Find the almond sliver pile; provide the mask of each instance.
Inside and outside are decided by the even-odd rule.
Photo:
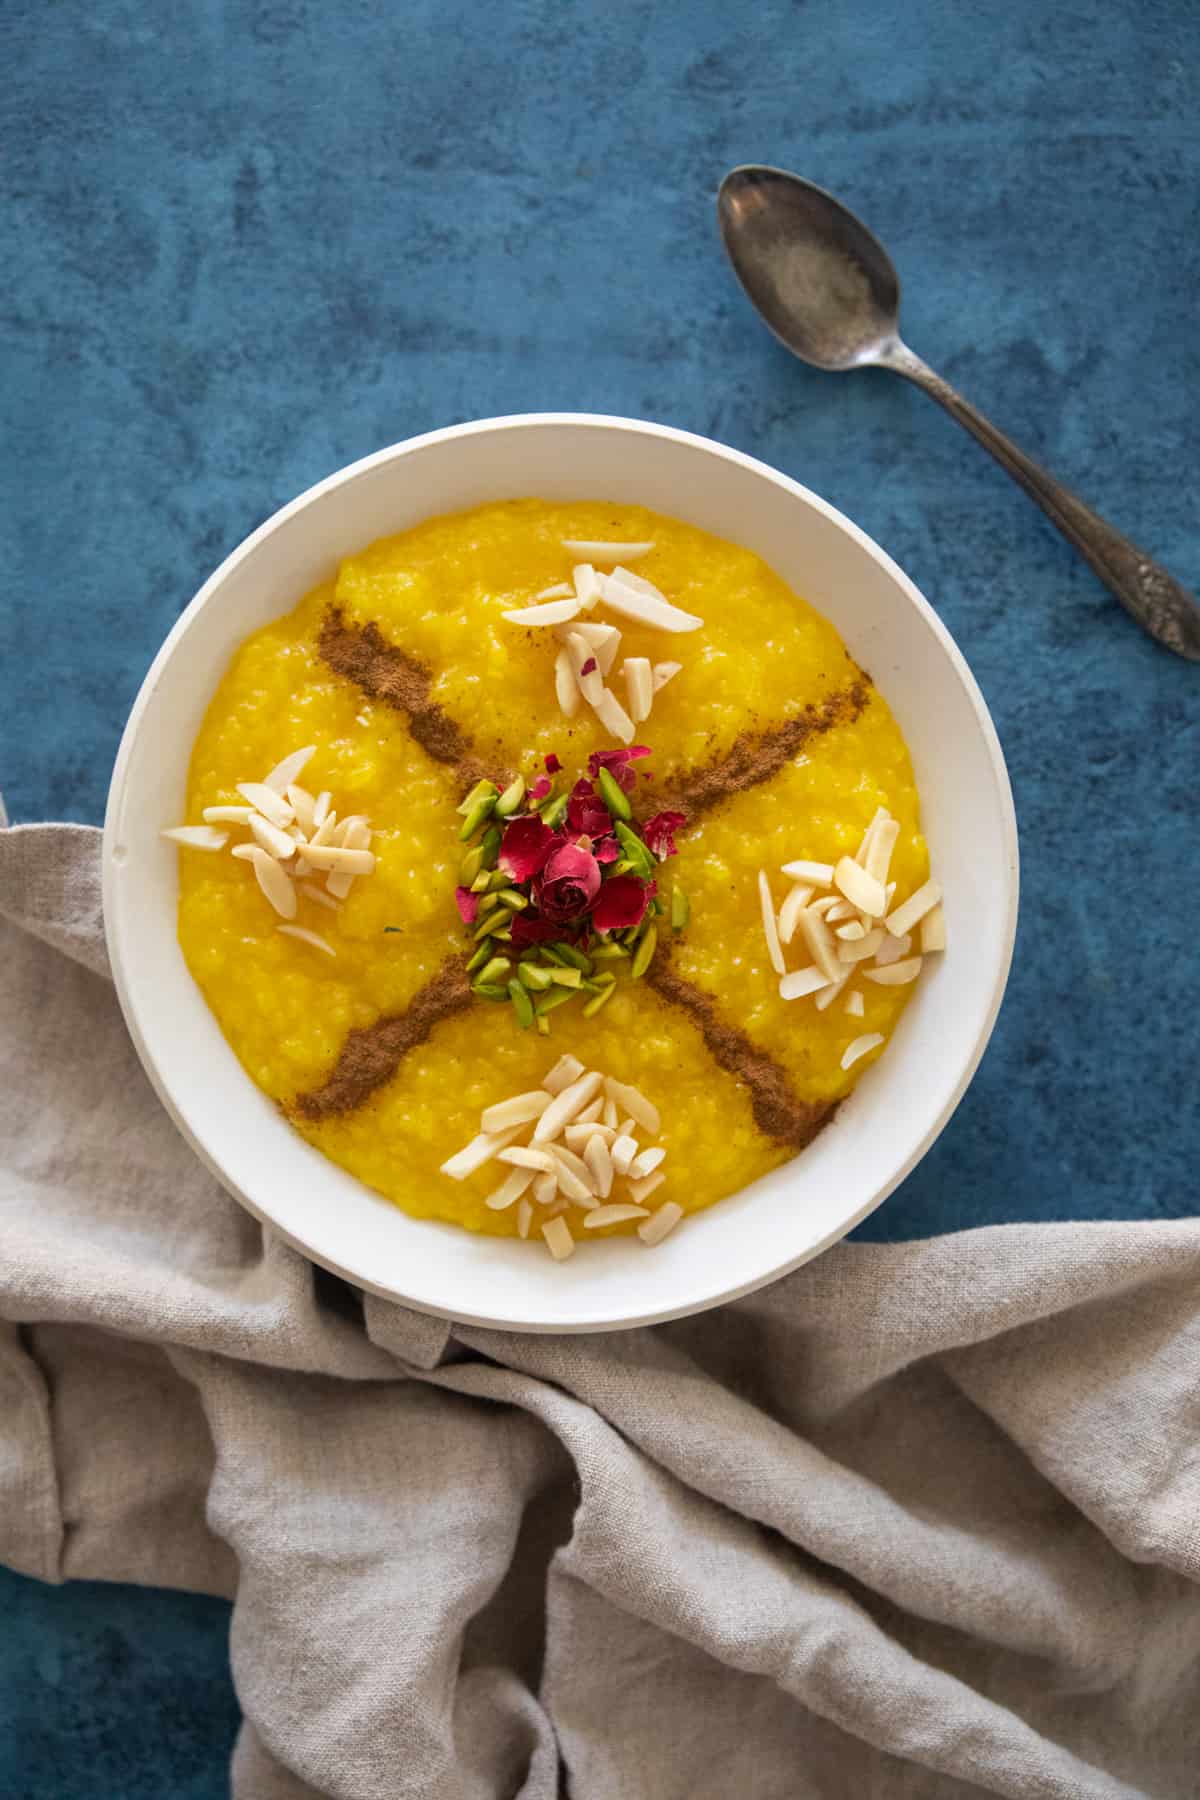
[[[233,857],[250,863],[263,895],[283,921],[278,931],[332,957],[336,950],[318,933],[295,924],[300,894],[326,909],[337,912],[356,878],[374,872],[376,858],[370,848],[372,833],[365,815],[350,815],[339,821],[327,790],[314,796],[297,781],[316,749],[310,745],[287,756],[260,781],[237,784],[243,804],[204,807],[202,826],[165,828],[160,835],[183,846],[215,853],[227,847],[231,828],[246,830],[249,838],[232,846]]]
[[[669,1200],[652,1209],[646,1203],[666,1179],[661,1168],[666,1153],[662,1147],[639,1143],[639,1132],[651,1140],[659,1136],[661,1121],[656,1107],[635,1088],[585,1066],[566,1054],[546,1074],[541,1087],[489,1106],[481,1114],[479,1135],[442,1165],[441,1173],[462,1181],[492,1159],[507,1166],[506,1176],[485,1202],[497,1212],[516,1205],[518,1234],[527,1239],[535,1222],[551,1256],[561,1262],[573,1254],[576,1243],[564,1214],[572,1206],[582,1211],[584,1231],[637,1220],[637,1234],[648,1247],[659,1244],[682,1218],[684,1209]]]
[[[885,808],[878,809],[854,857],[844,856],[835,864],[803,859],[783,865],[782,872],[792,884],[777,914],[767,872],[759,871],[758,882],[764,936],[783,1000],[811,997],[820,1012],[844,995],[844,1009],[851,1017],[864,1015],[863,995],[853,984],[855,978],[882,986],[903,986],[918,979],[925,955],[945,950],[946,937],[941,886],[931,878],[898,905],[895,901],[896,883],[887,879],[900,827]],[[841,1060],[845,1070],[884,1042],[881,1033],[866,1033],[848,1045]],[[811,961],[789,972],[784,951],[794,943],[802,944]],[[920,951],[913,947],[919,926]]]
[[[580,559],[573,568],[571,580],[544,590],[530,606],[503,613],[504,620],[521,627],[547,627],[559,643],[554,672],[556,699],[565,718],[573,718],[585,701],[610,734],[627,744],[632,742],[636,726],[649,718],[656,694],[683,669],[681,663],[666,661],[652,664],[647,657],[625,657],[619,668],[625,701],[605,682],[614,670],[622,635],[619,627],[589,617],[601,603],[620,618],[676,635],[700,629],[705,621],[673,605],[656,587],[624,566],[653,549],[653,542],[621,543],[565,539],[563,549]],[[597,571],[596,562],[613,564],[610,574]]]

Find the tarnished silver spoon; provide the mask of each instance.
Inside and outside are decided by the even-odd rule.
[[[983,445],[1049,516],[1130,614],[1155,639],[1184,658],[1200,662],[1200,606],[1170,574],[1035,463],[901,341],[898,326],[900,284],[890,257],[866,227],[831,195],[794,174],[767,166],[752,165],[735,168],[721,183],[717,216],[725,247],[742,286],[770,329],[797,356],[820,369],[838,371],[873,365],[904,375],[936,400]]]

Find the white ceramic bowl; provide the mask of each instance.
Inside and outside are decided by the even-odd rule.
[[[762,464],[713,442],[662,426],[601,416],[542,414],[481,421],[417,437],[348,466],[282,509],[234,551],[197,594],[164,643],[135,702],[114,767],[104,837],[104,906],[112,967],[128,1027],[158,1094],[194,1149],[236,1198],[316,1260],[359,1284],[431,1313],[528,1331],[579,1331],[631,1326],[699,1310],[756,1288],[821,1252],[872,1211],[913,1167],[949,1119],[984,1050],[1001,1001],[1013,946],[1018,892],[1016,823],[1002,753],[982,696],[954,643],[918,590],[870,539],[816,495]],[[237,643],[332,574],[341,557],[426,517],[500,498],[526,495],[638,502],[749,546],[830,619],[891,704],[912,752],[932,859],[946,892],[950,948],[924,975],[884,1058],[866,1074],[831,1126],[798,1159],[683,1225],[655,1251],[621,1239],[590,1244],[558,1266],[537,1246],[411,1219],[308,1147],[242,1071],[186,967],[176,939],[177,852],[157,834],[181,816],[190,749],[212,691]]]

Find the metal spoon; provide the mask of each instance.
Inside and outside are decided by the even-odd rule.
[[[767,166],[752,165],[735,168],[720,185],[717,214],[724,245],[743,288],[774,334],[798,357],[819,368],[835,372],[874,364],[905,376],[935,399],[994,456],[1058,527],[1137,622],[1158,641],[1184,658],[1200,662],[1200,606],[1170,574],[1044,471],[903,343],[898,330],[900,287],[895,268],[883,247],[857,218],[828,193],[794,174]]]

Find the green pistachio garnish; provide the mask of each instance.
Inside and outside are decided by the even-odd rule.
[[[521,1029],[528,1029],[534,1018],[533,1006],[528,991],[517,979],[509,980],[507,992]]]
[[[559,824],[566,813],[569,797],[566,793],[553,797],[550,801],[541,811],[542,820],[548,827],[553,828]]]
[[[532,962],[522,961],[517,970],[518,977],[527,987],[535,991],[546,991],[554,984],[552,971]]]
[[[494,809],[496,816],[506,818],[518,811],[525,794],[525,782],[522,776],[518,775],[496,800]]]
[[[653,878],[658,867],[656,859],[637,833],[618,818],[614,823],[614,829],[626,859],[632,864],[632,872],[647,880]]]
[[[512,966],[511,962],[507,956],[498,955],[491,958],[480,971],[478,977],[478,982],[482,984],[499,983],[507,983]]]
[[[599,945],[589,953],[593,961],[613,961],[625,959],[629,953],[622,944],[611,940]]]
[[[470,888],[482,870],[483,864],[483,854],[481,846],[477,845],[467,851],[460,864],[459,877],[459,885]]]
[[[472,992],[484,998],[491,1000],[508,1000],[508,988],[499,984],[487,984],[475,983],[472,987]]]
[[[498,907],[484,919],[482,924],[477,927],[473,935],[475,941],[498,933],[507,929],[511,915],[503,908]]]
[[[590,973],[592,965],[589,957],[574,946],[563,942],[557,942],[554,947],[558,953],[560,961],[585,973]]]
[[[502,834],[499,828],[493,825],[489,827],[485,833],[480,847],[483,853],[483,867],[489,869],[493,867],[502,841]]]
[[[583,1016],[587,1018],[593,1017],[599,1012],[612,996],[616,985],[614,980],[611,984],[603,988],[586,1002],[582,1010]]]
[[[640,978],[646,971],[654,954],[657,943],[657,927],[651,924],[637,947],[631,967],[631,976],[635,979]]]
[[[482,796],[472,807],[465,817],[458,835],[460,841],[467,842],[491,814],[495,805],[495,791],[490,795]]]
[[[493,945],[485,940],[473,953],[466,965],[466,970],[469,975],[482,968],[493,955]]]
[[[607,767],[601,766],[598,772],[596,783],[601,796],[614,818],[628,822],[632,817],[632,808],[627,797]]]
[[[497,902],[513,912],[524,911],[530,904],[529,898],[515,889],[508,888],[499,891],[494,896]]]
[[[576,997],[571,989],[555,987],[549,991],[538,996],[534,1003],[536,1013],[540,1015],[548,1013],[560,1006],[568,1003]]]
[[[498,792],[496,785],[484,777],[475,785],[456,809],[459,815],[467,817],[478,803],[487,798],[496,799]]]
[[[690,905],[687,895],[677,883],[673,888],[671,902],[671,925],[673,930],[679,931],[685,928],[690,918]]]
[[[550,971],[551,981],[563,987],[575,989],[580,987],[583,977],[579,969],[572,967],[560,967]]]

